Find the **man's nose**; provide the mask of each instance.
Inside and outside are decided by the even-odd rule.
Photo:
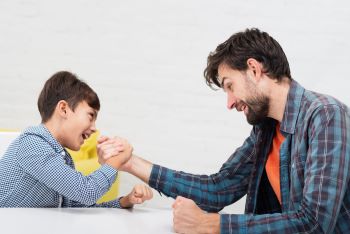
[[[236,99],[232,94],[227,94],[227,108],[230,110],[234,108],[236,104],[237,100]]]

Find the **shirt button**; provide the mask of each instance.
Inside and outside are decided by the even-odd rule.
[[[62,151],[61,154],[63,156],[65,156],[66,155],[64,151]]]

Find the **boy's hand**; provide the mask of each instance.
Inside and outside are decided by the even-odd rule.
[[[147,200],[148,200],[152,199],[153,195],[151,188],[144,184],[137,184],[133,189],[128,195],[120,199],[120,205],[124,208],[129,208],[133,207],[134,204],[140,204]]]
[[[109,138],[104,136],[103,136],[98,139],[98,144],[97,148],[98,154],[98,160],[100,164],[104,164],[105,163],[117,169],[122,165],[129,160],[132,154],[133,148],[126,140],[118,137]]]

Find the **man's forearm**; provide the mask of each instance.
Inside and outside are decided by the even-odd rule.
[[[151,173],[153,165],[152,163],[139,157],[140,156],[132,155],[130,163],[130,167],[129,165],[126,169],[125,167],[125,171],[139,178],[145,182],[146,184],[147,182],[148,184]]]

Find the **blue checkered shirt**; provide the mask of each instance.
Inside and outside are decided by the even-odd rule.
[[[245,214],[220,214],[220,225],[221,233],[269,233],[273,234],[290,233],[350,233],[350,189],[349,185],[350,169],[350,113],[348,107],[331,97],[306,90],[295,81],[292,81],[280,130],[286,138],[280,149],[280,186],[282,203],[279,203],[266,175],[265,165],[275,129],[276,121],[271,119],[258,126],[254,126],[249,137],[245,141],[241,147],[237,149],[223,165],[219,172],[210,176],[204,175],[195,175],[173,170],[157,165],[153,166],[149,184],[166,195],[174,198],[179,195],[192,199],[203,209],[209,212],[217,212],[236,201],[247,194]]]
[[[120,208],[119,199],[104,203],[99,204],[95,204],[100,197],[109,190],[117,175],[117,171],[108,165],[104,165],[99,169],[87,176],[85,176],[75,170],[72,159],[68,152],[63,148],[51,134],[45,126],[41,125],[28,128],[16,139],[12,142],[2,158],[0,160],[0,207],[113,207]]]

